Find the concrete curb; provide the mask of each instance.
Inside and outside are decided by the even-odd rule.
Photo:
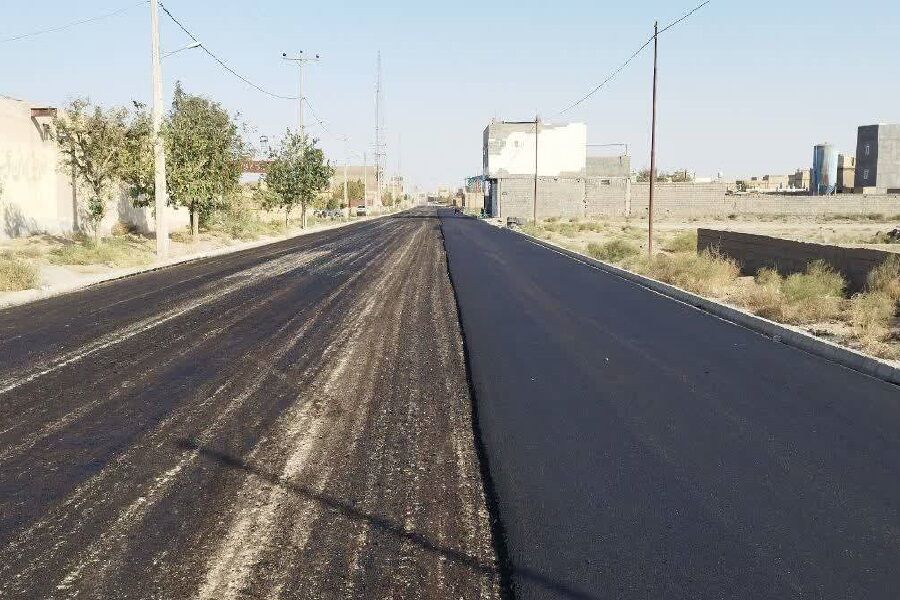
[[[313,230],[299,232],[288,236],[252,241],[208,250],[208,251],[171,258],[161,263],[154,263],[139,267],[116,270],[84,278],[72,284],[38,290],[27,290],[12,293],[21,296],[3,299],[0,293],[0,310],[70,293],[76,292],[92,286],[180,265],[199,260],[220,256],[282,242],[307,235],[341,228],[355,224],[388,217],[397,213],[391,213],[333,225]]]
[[[524,237],[529,241],[589,266],[612,274],[663,295],[764,335],[776,341],[828,360],[864,374],[900,386],[900,369],[884,361],[816,337],[810,334],[718,302],[697,295],[672,285],[661,282],[586,256],[515,230],[508,230]]]

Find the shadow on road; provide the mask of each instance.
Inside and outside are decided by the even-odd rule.
[[[476,572],[483,573],[490,577],[503,579],[499,568],[453,548],[435,542],[425,536],[413,531],[407,531],[402,525],[384,517],[359,510],[342,500],[314,490],[281,477],[221,451],[201,445],[191,439],[181,439],[176,442],[178,447],[186,451],[194,451],[227,467],[250,473],[295,494],[320,503],[324,506],[337,512],[349,519],[366,523],[379,530],[414,544],[423,549]],[[597,600],[597,596],[572,588],[541,573],[528,569],[512,567],[509,575],[530,581],[537,584],[561,597],[579,600]]]

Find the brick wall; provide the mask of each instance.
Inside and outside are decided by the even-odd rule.
[[[851,248],[781,239],[768,236],[700,228],[698,232],[698,251],[714,248],[737,261],[745,275],[752,275],[762,268],[774,268],[784,275],[805,271],[809,263],[819,259],[823,260],[844,276],[848,283],[848,292],[854,293],[864,289],[869,272],[889,258],[893,253],[874,249]]]

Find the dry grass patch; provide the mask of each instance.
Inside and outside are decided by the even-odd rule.
[[[140,266],[151,263],[154,257],[152,246],[147,239],[133,235],[126,235],[107,238],[99,241],[84,237],[77,237],[60,247],[52,249],[48,257],[51,263],[61,265],[103,265],[113,267],[123,267]]]
[[[697,232],[695,228],[694,230],[683,231],[678,233],[664,244],[663,248],[667,251],[672,252],[692,252],[697,250]]]
[[[739,274],[738,264],[734,260],[715,251],[705,250],[699,254],[692,252],[682,252],[669,255],[657,254],[651,258],[643,256],[628,262],[628,267],[637,272],[658,280],[675,285],[681,288],[701,295],[726,296],[736,285]]]
[[[784,277],[771,269],[761,269],[755,279],[755,285],[745,292],[742,301],[754,313],[772,320],[794,324],[807,324],[839,319],[845,301],[843,292],[846,284],[842,276],[821,260],[809,264],[805,273],[797,273]]]
[[[629,257],[639,254],[640,250],[637,246],[626,240],[622,239],[615,239],[602,243],[592,243],[588,244],[587,249],[588,254],[594,258],[603,261],[617,263]]]
[[[21,257],[9,252],[0,253],[0,292],[18,291],[37,288],[40,283],[40,278],[38,270],[31,262]]]
[[[868,277],[867,286],[869,291],[880,292],[891,298],[896,302],[900,302],[900,254],[889,258],[881,265],[872,270]]]

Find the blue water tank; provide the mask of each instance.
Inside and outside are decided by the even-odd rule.
[[[810,190],[813,195],[827,195],[834,194],[836,190],[838,175],[838,154],[833,145],[825,143],[814,146],[813,164],[811,176]]]

